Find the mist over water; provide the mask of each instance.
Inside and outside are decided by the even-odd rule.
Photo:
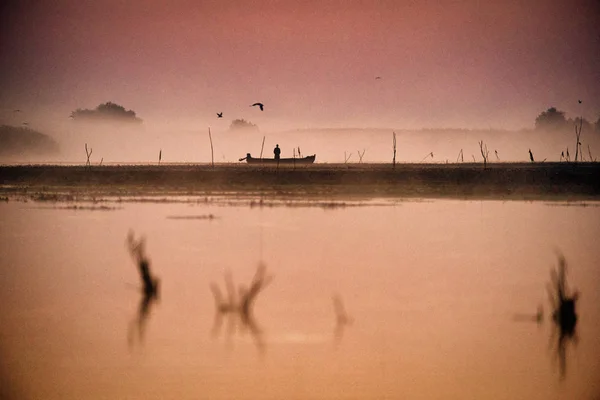
[[[393,155],[392,140],[393,131],[397,136],[397,150],[396,161],[412,163],[483,162],[479,142],[483,141],[489,152],[489,162],[529,162],[528,148],[532,150],[536,161],[559,161],[561,153],[569,149],[572,160],[574,156],[575,136],[573,131],[548,132],[533,130],[457,129],[420,129],[414,130],[387,128],[331,128],[265,129],[258,123],[259,130],[229,130],[230,120],[221,121],[215,118],[215,123],[203,125],[192,122],[125,124],[103,123],[98,124],[78,123],[71,121],[31,127],[51,136],[60,145],[60,154],[46,158],[17,155],[0,161],[9,162],[85,163],[86,156],[84,147],[86,143],[94,150],[90,160],[92,164],[105,163],[157,163],[160,150],[163,163],[211,163],[211,148],[208,133],[210,125],[215,163],[236,163],[249,152],[254,157],[260,157],[262,141],[264,136],[263,157],[272,158],[274,145],[279,144],[284,158],[298,156],[298,147],[302,156],[316,154],[318,163],[344,163],[346,157],[349,163],[356,163],[360,161],[359,151],[362,155],[362,163],[390,163]],[[584,130],[581,137],[584,156],[589,161],[588,146],[594,160],[600,153],[600,134]]]

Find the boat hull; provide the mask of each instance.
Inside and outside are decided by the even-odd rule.
[[[248,164],[271,164],[275,165],[280,164],[288,164],[292,165],[297,164],[313,164],[317,155],[313,155],[301,158],[280,158],[279,160],[272,158],[254,158],[248,155],[244,158]]]

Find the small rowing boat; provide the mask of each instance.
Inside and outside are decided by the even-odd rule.
[[[256,158],[252,157],[250,153],[247,153],[246,157],[239,159],[239,161],[244,161],[245,159],[248,164],[313,164],[317,155],[313,155],[300,158],[282,158],[278,159],[272,158]]]

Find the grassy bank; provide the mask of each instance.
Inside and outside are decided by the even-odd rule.
[[[394,168],[388,164],[315,164],[307,166],[263,167],[243,164],[201,165],[139,165],[75,166],[38,165],[28,166],[0,166],[0,195],[5,196],[38,193],[57,193],[79,195],[115,195],[119,196],[158,195],[206,195],[240,193],[268,196],[333,197],[358,197],[362,198],[385,197],[531,200],[600,200],[600,163],[494,163],[485,168],[480,164],[399,164]]]

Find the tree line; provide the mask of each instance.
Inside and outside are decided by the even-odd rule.
[[[566,118],[566,113],[557,109],[556,107],[551,107],[544,111],[538,115],[535,121],[535,130],[558,131],[567,129],[571,129],[575,126],[581,126],[582,129],[586,131],[595,131],[600,133],[600,116],[593,124],[584,118],[580,117],[572,118]]]

